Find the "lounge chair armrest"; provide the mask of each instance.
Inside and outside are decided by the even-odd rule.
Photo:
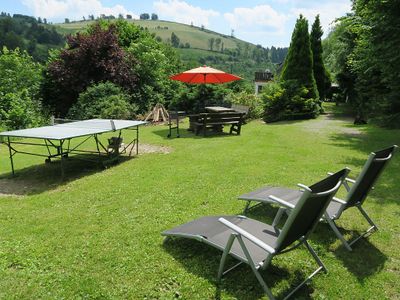
[[[253,235],[236,225],[221,217],[221,218],[218,219],[219,221],[220,222],[235,232],[239,234],[252,242],[256,245],[263,249],[271,254],[276,253],[275,249],[263,242]]]
[[[345,180],[346,181],[354,184],[356,181],[356,180],[346,177]],[[331,172],[327,172],[328,175],[332,175],[335,173]]]
[[[332,200],[341,204],[346,204],[346,202],[336,197],[333,197]]]
[[[276,202],[281,205],[289,208],[292,209],[296,206],[280,198],[273,195],[269,195],[268,198]]]

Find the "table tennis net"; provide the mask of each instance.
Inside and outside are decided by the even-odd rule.
[[[116,130],[115,121],[113,120],[102,119],[82,120],[78,120],[64,119],[54,118],[53,125],[60,127],[79,128],[103,129],[108,130]]]

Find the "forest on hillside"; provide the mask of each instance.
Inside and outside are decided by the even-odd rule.
[[[228,71],[233,72],[248,80],[254,80],[254,72],[268,69],[274,72],[283,61],[289,49],[276,47],[266,48],[259,45],[255,45],[199,27],[163,21],[158,21],[158,17],[150,19],[147,24],[155,24],[146,26],[138,25],[145,30],[149,30],[159,42],[163,42],[177,49],[182,62],[186,68],[202,65],[210,65]],[[5,46],[9,49],[19,48],[28,52],[36,61],[45,62],[51,49],[60,49],[64,44],[68,34],[84,31],[86,26],[96,21],[95,17],[91,14],[86,20],[72,21],[66,18],[65,23],[57,25],[48,24],[47,19],[37,18],[16,14],[12,15],[2,12],[0,16],[0,48]],[[121,15],[117,17],[104,15],[96,19],[111,22],[126,19]],[[199,31],[202,38],[195,43],[191,36],[192,32]],[[180,32],[189,28],[184,37],[174,32],[174,28],[178,28]],[[129,22],[134,21],[126,16]],[[171,33],[165,37],[166,31]],[[225,43],[229,38],[229,46]],[[169,24],[162,26],[158,24]]]
[[[56,30],[53,26],[47,25],[47,19],[36,18],[19,14],[11,15],[1,11],[0,18],[0,50],[5,46],[9,49],[14,49],[18,48],[22,50],[26,50],[35,60],[42,62],[47,61],[49,49],[60,48],[65,44],[65,37],[56,31]]]

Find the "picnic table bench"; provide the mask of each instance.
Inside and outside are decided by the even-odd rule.
[[[194,131],[197,136],[201,130],[205,137],[207,130],[211,130],[215,132],[222,132],[223,128],[223,125],[230,125],[230,135],[233,131],[239,136],[241,131],[241,126],[243,123],[243,118],[244,114],[237,112],[222,112],[218,113],[201,113],[197,115],[193,115],[189,116],[190,122],[190,126]]]

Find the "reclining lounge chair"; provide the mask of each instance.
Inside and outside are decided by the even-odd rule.
[[[248,264],[251,268],[259,282],[262,286],[269,299],[275,299],[271,291],[263,279],[259,271],[261,269],[266,269],[274,256],[293,250],[301,245],[305,245],[319,267],[299,285],[286,296],[286,300],[315,275],[322,270],[327,271],[324,265],[306,240],[314,229],[329,203],[348,174],[349,169],[344,169],[309,187],[298,185],[304,190],[297,204],[291,212],[281,231],[276,227],[242,216],[220,216],[204,217],[179,226],[170,230],[162,232],[162,236],[196,239],[223,251],[218,273],[218,283],[221,277],[242,263]],[[224,271],[225,262],[228,254],[239,260],[238,264]]]
[[[377,230],[377,227],[362,207],[363,204],[369,192],[373,187],[384,168],[392,157],[397,147],[395,144],[391,147],[371,153],[360,174],[356,180],[346,178],[344,185],[347,191],[347,195],[344,200],[334,197],[324,214],[323,219],[327,221],[330,226],[346,248],[350,251],[352,250],[351,246],[361,238]],[[302,191],[294,190],[286,188],[276,187],[265,187],[258,190],[239,196],[239,199],[248,201],[244,211],[245,213],[249,208],[250,202],[255,201],[261,203],[274,203],[281,206],[272,225],[278,224],[284,211],[293,209],[302,196]],[[352,241],[348,243],[335,224],[335,220],[339,219],[344,210],[352,207],[356,207],[369,223],[371,227]],[[348,185],[352,183],[352,188]]]

